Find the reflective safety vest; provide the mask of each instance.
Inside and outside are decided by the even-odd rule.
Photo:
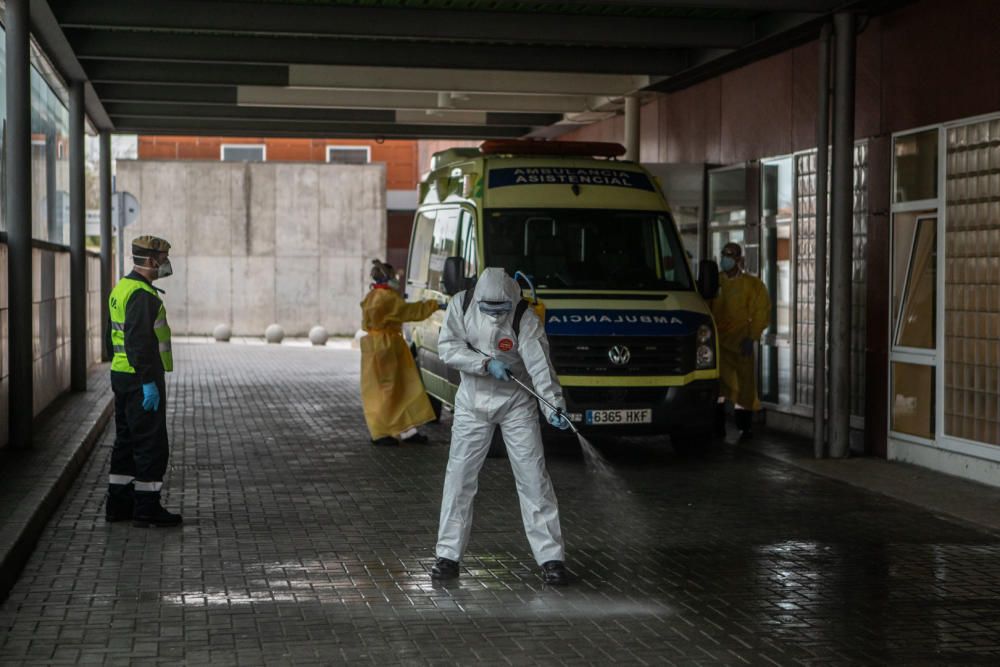
[[[171,343],[171,332],[168,324],[164,305],[155,289],[144,281],[126,277],[121,279],[112,291],[109,300],[109,306],[111,325],[111,336],[113,355],[111,370],[113,371],[135,374],[136,370],[130,363],[125,352],[125,323],[127,302],[137,290],[144,290],[153,295],[160,304],[154,326],[154,332],[159,344],[159,352],[164,370],[170,372],[173,367]]]

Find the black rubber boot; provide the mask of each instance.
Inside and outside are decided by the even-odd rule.
[[[431,579],[444,580],[457,578],[459,575],[459,562],[450,559],[439,557],[435,563],[431,570]]]
[[[726,430],[726,416],[725,403],[717,403],[715,427],[715,436],[723,438],[727,435]]]
[[[134,488],[132,484],[109,484],[106,496],[105,513],[105,518],[107,522],[116,522],[132,520],[134,507]]]
[[[408,444],[429,444],[429,438],[425,435],[418,432],[412,436],[402,439],[402,442]]]
[[[396,446],[400,443],[394,438],[389,436],[383,437],[371,441],[374,446]]]
[[[137,527],[171,527],[180,525],[182,521],[182,515],[167,511],[160,503],[160,492],[135,491],[135,505],[133,517],[133,525]]]
[[[542,566],[544,583],[548,585],[559,586],[565,585],[569,583],[569,576],[562,561],[555,560],[546,562]]]
[[[752,439],[753,435],[752,431],[753,413],[749,410],[739,409],[735,411],[735,421],[737,426],[741,432],[740,440],[746,441]]]

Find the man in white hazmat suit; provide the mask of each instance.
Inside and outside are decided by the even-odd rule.
[[[508,373],[533,387],[538,394],[560,409],[565,409],[562,391],[550,362],[544,325],[530,308],[516,307],[522,300],[521,288],[500,268],[487,268],[481,275],[473,293],[463,292],[451,299],[438,343],[438,354],[447,365],[461,371],[461,382],[456,399],[449,460],[445,479],[435,563],[431,576],[436,579],[450,579],[459,576],[459,562],[470,537],[474,497],[478,488],[478,475],[487,454],[495,427],[501,428],[516,481],[524,527],[536,561],[542,566],[544,582],[555,585],[567,583],[557,501],[545,466],[537,401],[510,379]],[[563,414],[544,407],[549,422],[560,429],[570,427]]]

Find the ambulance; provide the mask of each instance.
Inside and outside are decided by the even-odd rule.
[[[431,172],[421,181],[408,258],[405,291],[408,300],[447,299],[474,286],[477,275],[487,267],[502,267],[519,281],[529,302],[544,320],[551,358],[563,388],[569,417],[585,435],[666,435],[678,451],[706,447],[711,439],[719,387],[717,334],[706,300],[718,289],[718,271],[713,262],[704,262],[696,281],[659,183],[639,164],[618,159],[626,149],[614,143],[503,140],[485,142],[478,148],[453,149],[434,154]],[[438,357],[437,342],[445,313],[441,312],[406,330],[423,382],[436,411],[453,404],[460,377]]]

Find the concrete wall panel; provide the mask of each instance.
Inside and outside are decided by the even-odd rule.
[[[319,195],[318,168],[310,165],[278,164],[276,175],[276,215],[281,219],[281,230],[276,236],[276,255],[281,256],[319,256]]]
[[[275,304],[275,257],[245,257],[235,256],[232,261],[232,302],[233,314],[232,327],[234,331],[244,335],[263,336],[266,327],[277,320]]]
[[[276,259],[275,268],[275,289],[278,296],[276,305],[277,319],[289,336],[305,336],[311,327],[320,323],[320,309],[319,305],[320,279],[319,273],[321,261],[319,257],[305,257],[281,256]],[[323,290],[337,290],[342,289],[340,285],[323,285]]]
[[[135,233],[157,233],[174,243],[171,255],[177,277],[162,281],[171,326],[177,334],[209,334],[218,323],[230,323],[236,335],[261,336],[267,325],[278,321],[290,336],[304,335],[317,323],[339,333],[353,333],[360,325],[359,303],[368,286],[364,279],[371,258],[386,256],[385,168],[381,165],[355,166],[321,164],[121,161],[118,168],[128,181],[142,183],[141,215]],[[187,220],[183,234],[176,220]]]
[[[246,254],[258,256],[273,256],[275,251],[276,223],[277,219],[276,182],[276,171],[272,164],[248,164],[247,175],[249,180],[251,212],[249,222],[249,240]]]
[[[222,256],[190,256],[186,270],[188,303],[187,308],[188,318],[186,332],[193,334],[210,334],[217,324],[232,322],[232,258],[228,255]]]

